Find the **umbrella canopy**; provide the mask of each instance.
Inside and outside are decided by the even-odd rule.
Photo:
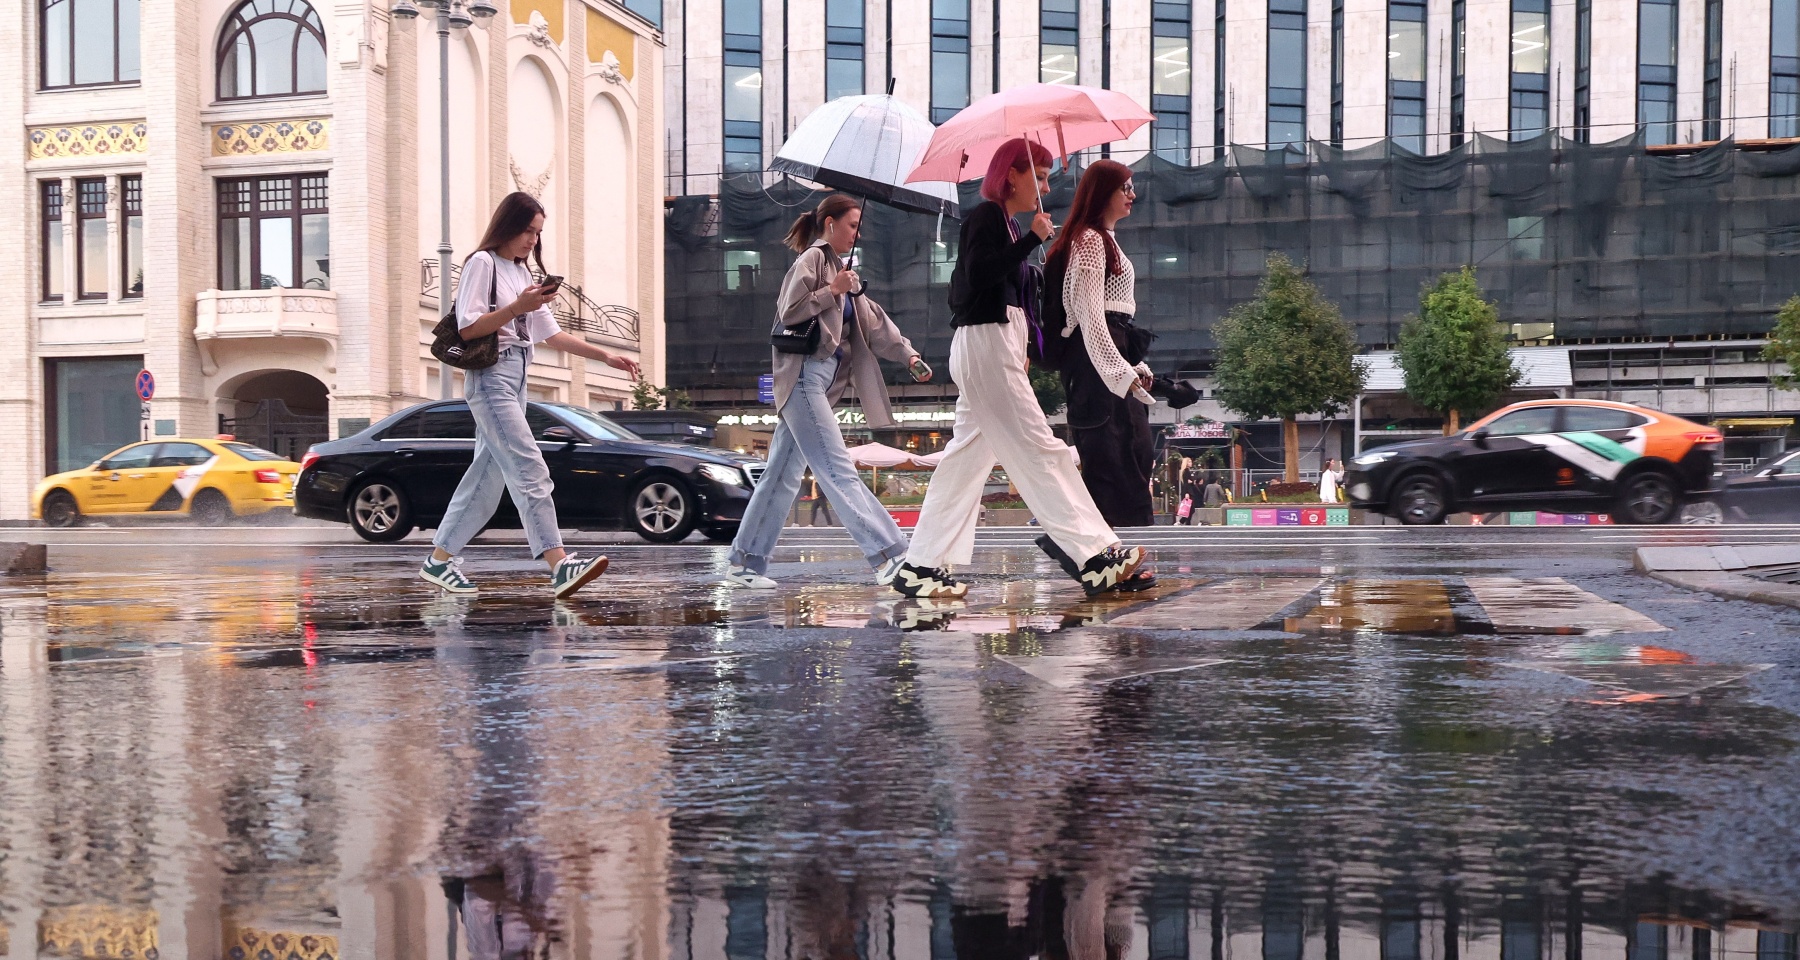
[[[1036,84],[1010,88],[979,100],[936,129],[915,168],[905,178],[906,184],[924,181],[957,182],[983,175],[996,150],[1007,141],[1021,136],[1039,143],[1064,158],[1071,152],[1124,139],[1155,117],[1125,93],[1071,84]]]
[[[934,184],[906,186],[901,178],[913,168],[935,129],[927,119],[889,94],[840,97],[812,111],[787,139],[770,164],[770,170],[786,173],[908,210],[934,214],[959,215],[958,197],[954,186]]]

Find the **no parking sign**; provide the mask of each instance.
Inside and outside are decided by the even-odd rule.
[[[135,377],[135,388],[140,400],[147,402],[153,399],[155,392],[155,379],[148,369],[141,369]]]

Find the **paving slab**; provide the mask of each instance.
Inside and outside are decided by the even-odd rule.
[[[1497,632],[1577,632],[1591,635],[1667,631],[1667,627],[1627,607],[1604,599],[1557,578],[1468,577],[1465,582],[1485,611]]]
[[[1107,625],[1153,629],[1202,630],[1246,630],[1265,622],[1318,588],[1322,581],[1315,577],[1240,577],[1205,586],[1142,609],[1109,620]]]

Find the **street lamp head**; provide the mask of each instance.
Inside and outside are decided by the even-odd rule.
[[[464,29],[470,27],[473,23],[473,19],[460,3],[453,5],[448,15],[448,20],[451,28]]]
[[[489,0],[473,0],[468,7],[468,11],[476,18],[482,20],[490,19],[499,13],[498,7]]]
[[[409,0],[397,0],[390,8],[391,15],[402,20],[415,20],[420,14],[420,10]]]

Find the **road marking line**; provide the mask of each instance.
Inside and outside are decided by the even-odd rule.
[[[1467,577],[1465,581],[1497,632],[1536,632],[1559,628],[1594,635],[1618,633],[1665,632],[1668,628],[1640,613],[1576,587],[1561,578]]]
[[[1202,587],[1110,620],[1106,626],[1151,629],[1214,630],[1246,630],[1264,622],[1317,588],[1321,582],[1317,577],[1241,577]]]
[[[1318,605],[1302,617],[1287,618],[1284,625],[1289,632],[1305,633],[1373,630],[1384,633],[1417,634],[1448,634],[1456,632],[1456,618],[1445,586],[1441,581],[1412,579],[1351,579],[1328,584],[1321,592]]]

